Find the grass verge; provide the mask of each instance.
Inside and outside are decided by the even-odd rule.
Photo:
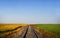
[[[59,34],[60,34],[60,24],[35,24],[36,27],[40,29],[47,30],[50,32],[55,32]]]

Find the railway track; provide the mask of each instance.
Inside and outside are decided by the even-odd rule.
[[[23,38],[39,38],[37,34],[34,29],[30,26],[29,25],[23,34]]]

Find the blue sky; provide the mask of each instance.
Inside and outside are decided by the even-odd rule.
[[[60,1],[58,0],[0,0],[0,23],[60,23]]]

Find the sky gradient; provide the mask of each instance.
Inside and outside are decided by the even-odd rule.
[[[60,23],[60,1],[58,0],[0,0],[0,23],[30,23],[28,24],[35,23]]]

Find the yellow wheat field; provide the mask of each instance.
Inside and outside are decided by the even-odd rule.
[[[26,24],[0,24],[0,36],[8,35],[9,33],[13,33],[17,31],[21,30],[21,27],[20,26],[24,27],[28,25]],[[4,31],[10,30],[17,29],[15,28],[20,27],[19,29],[12,31],[6,32]],[[2,32],[4,33],[1,33]]]
[[[0,31],[2,31],[14,29],[20,26],[26,26],[28,24],[0,24]]]

